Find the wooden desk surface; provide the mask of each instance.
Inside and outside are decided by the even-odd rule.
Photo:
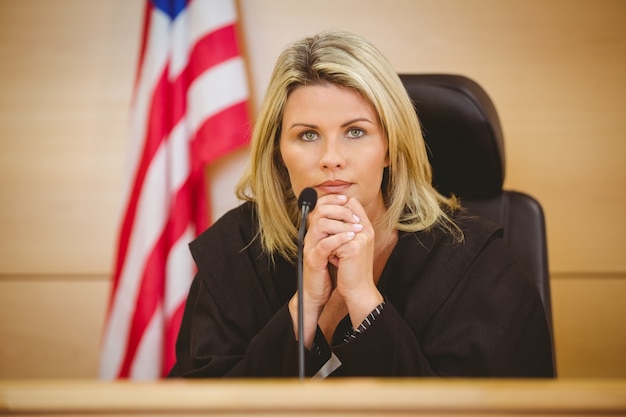
[[[236,416],[252,415],[257,416],[340,416],[400,416],[417,415],[435,416],[470,415],[475,416],[546,415],[571,416],[626,415],[626,380],[516,380],[352,379],[300,382],[296,380],[172,380],[156,382],[106,382],[94,380],[0,380],[0,415],[107,416],[197,416],[201,415]]]

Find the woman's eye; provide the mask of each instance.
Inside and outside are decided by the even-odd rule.
[[[362,129],[356,128],[352,128],[347,131],[349,138],[359,138],[365,134],[365,133]]]
[[[306,131],[308,132],[303,132],[300,136],[301,139],[305,141],[312,141],[318,138],[316,133],[311,131]]]

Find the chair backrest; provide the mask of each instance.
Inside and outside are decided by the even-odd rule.
[[[544,214],[540,203],[528,194],[503,189],[505,166],[503,134],[495,106],[485,91],[475,82],[463,76],[448,74],[401,74],[400,78],[414,103],[421,124],[433,171],[433,185],[444,195],[453,194],[460,199],[462,205],[476,215],[484,217],[502,226],[505,240],[522,267],[538,287],[551,331],[552,319],[546,235]]]

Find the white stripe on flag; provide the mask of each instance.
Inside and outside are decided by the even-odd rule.
[[[166,280],[164,306],[166,317],[170,317],[187,297],[190,285],[194,275],[195,267],[188,248],[188,244],[194,237],[194,230],[190,225],[185,232],[172,248],[169,254],[166,266]]]
[[[237,17],[235,6],[233,1],[214,0],[196,0],[189,3],[190,19],[190,28],[191,38],[194,42],[208,33],[225,26],[236,23]]]
[[[187,131],[185,116],[174,127],[169,136],[166,142],[167,143],[168,173],[168,185],[170,192],[170,197],[176,194],[187,179],[190,173],[189,156],[189,134]],[[171,200],[166,203],[169,205]]]
[[[190,52],[194,45],[203,37],[217,29],[236,22],[236,11],[232,2],[228,2],[211,0],[195,0],[190,3],[188,7],[177,16],[172,25],[171,61],[170,70],[170,79],[176,79],[187,65],[190,56]]]
[[[246,77],[244,64],[241,57],[236,57],[223,62],[207,71],[200,76],[191,84],[188,95],[189,103],[187,115],[189,122],[190,129],[195,132],[205,120],[225,109],[247,100],[248,94],[248,87],[245,81]]]

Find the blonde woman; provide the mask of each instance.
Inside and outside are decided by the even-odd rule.
[[[539,294],[510,257],[497,226],[463,214],[455,200],[443,197],[431,186],[431,171],[415,110],[395,71],[375,47],[359,36],[341,32],[326,32],[294,42],[279,56],[252,136],[250,165],[238,187],[238,196],[246,202],[225,215],[189,246],[199,270],[190,291],[177,344],[177,362],[169,376],[205,377],[238,376],[297,376],[298,303],[296,277],[297,233],[300,219],[297,197],[305,187],[313,187],[319,197],[309,219],[304,245],[303,280],[304,344],[306,348],[306,374],[313,377],[352,376],[554,376],[551,340]]]

